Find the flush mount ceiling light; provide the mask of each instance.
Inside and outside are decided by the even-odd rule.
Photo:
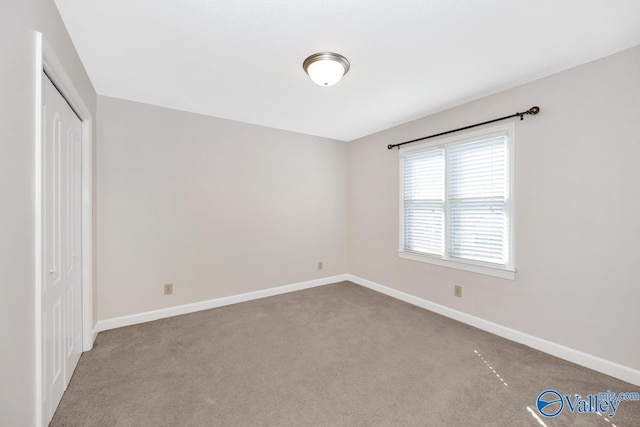
[[[330,86],[336,83],[349,71],[350,65],[349,61],[343,56],[339,54],[330,52],[322,52],[311,55],[303,61],[303,68],[314,83],[323,86]]]

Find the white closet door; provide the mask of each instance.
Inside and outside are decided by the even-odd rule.
[[[46,423],[51,419],[82,353],[81,236],[81,139],[82,123],[62,96],[44,73],[42,77],[43,121],[42,135],[43,151],[43,258],[42,308],[43,368],[43,417]]]

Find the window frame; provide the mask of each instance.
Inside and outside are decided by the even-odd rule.
[[[403,259],[428,263],[455,269],[473,272],[511,280],[515,280],[515,138],[515,123],[509,123],[436,139],[424,143],[401,147],[399,151],[399,243],[398,256]],[[508,248],[507,252],[508,258],[507,263],[502,264],[450,257],[447,250],[448,229],[445,225],[443,241],[445,249],[443,256],[431,254],[404,251],[404,158],[409,155],[441,148],[445,150],[445,157],[449,146],[463,144],[487,139],[505,135],[507,155],[506,161],[508,194],[506,199],[507,207],[506,211],[508,232],[507,241]],[[448,200],[446,195],[447,183],[445,178],[445,221],[449,221],[446,217]],[[445,162],[445,177],[447,173],[446,160]]]

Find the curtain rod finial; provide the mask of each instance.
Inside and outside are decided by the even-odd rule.
[[[540,108],[537,106],[533,106],[526,112],[532,115],[535,115],[539,113],[540,112]]]

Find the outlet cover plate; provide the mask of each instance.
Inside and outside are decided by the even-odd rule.
[[[454,296],[457,297],[462,297],[462,286],[460,285],[454,285]]]
[[[164,295],[169,295],[173,294],[173,284],[171,283],[166,283],[168,284],[164,284]]]

